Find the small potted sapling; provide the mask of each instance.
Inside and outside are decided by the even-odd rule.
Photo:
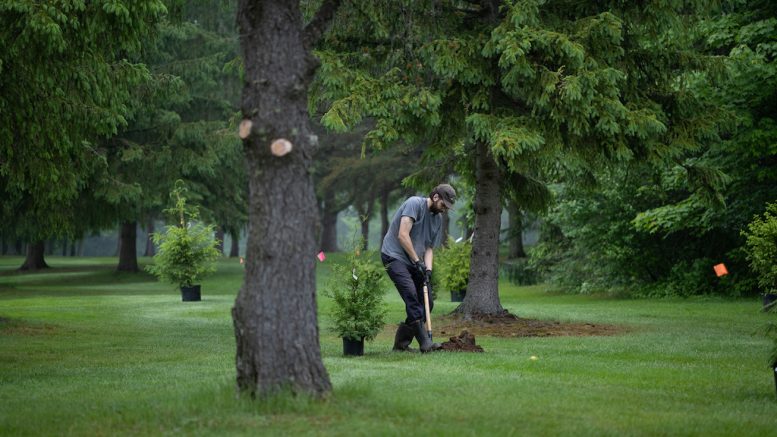
[[[447,248],[443,249],[440,254],[440,276],[439,281],[443,289],[450,291],[452,302],[462,302],[466,294],[470,264],[470,259],[472,244],[467,240],[457,243],[450,239]]]
[[[353,251],[344,263],[334,264],[332,276],[324,291],[324,295],[333,299],[332,314],[334,325],[332,330],[343,339],[343,349],[344,355],[357,356],[363,355],[364,342],[374,339],[385,324],[385,315],[386,311],[383,304],[383,297],[386,291],[384,280],[385,270],[377,261],[373,261],[371,255],[357,251]]]
[[[218,241],[213,237],[215,229],[213,225],[207,225],[197,222],[198,214],[196,209],[187,205],[185,196],[185,189],[183,182],[178,180],[170,197],[175,201],[175,206],[164,211],[176,217],[177,225],[167,226],[164,232],[152,234],[152,240],[158,247],[158,252],[153,256],[154,264],[147,266],[146,269],[163,281],[176,285],[181,289],[182,301],[201,301],[201,293],[199,280],[215,271],[214,262],[221,255],[217,249]]]

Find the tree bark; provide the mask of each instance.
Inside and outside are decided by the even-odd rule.
[[[45,242],[41,240],[27,245],[27,252],[25,261],[19,270],[25,271],[30,270],[36,270],[49,268],[44,259]]]
[[[335,252],[339,251],[337,239],[337,221],[338,211],[335,211],[325,203],[322,213],[322,218],[321,222],[322,226],[321,238],[321,242],[320,246],[322,251],[327,252]]]
[[[240,233],[239,229],[235,229],[230,232],[231,240],[231,244],[229,257],[232,258],[239,257],[239,245]]]
[[[303,31],[299,3],[282,0],[251,1],[240,0],[237,14],[246,81],[243,91],[241,108],[244,120],[250,120],[252,126],[243,141],[249,177],[249,226],[245,278],[232,310],[237,349],[236,354],[237,388],[253,396],[266,396],[286,389],[315,396],[323,396],[331,390],[331,384],[321,358],[317,317],[315,273],[316,229],[319,224],[311,171],[313,149],[317,140],[312,134],[307,114],[307,89],[319,63],[311,55],[310,34]],[[292,143],[292,151],[282,156],[271,154],[270,144],[281,137]],[[322,31],[322,11],[333,14],[333,4],[327,0],[311,23],[313,34]]]
[[[152,235],[155,231],[154,219],[149,219],[146,225],[147,236],[144,254],[145,257],[153,257],[155,254],[155,247],[152,239]]]
[[[119,259],[117,269],[117,271],[130,272],[137,272],[139,271],[137,259],[137,246],[136,242],[137,234],[137,222],[133,221],[134,222],[125,222],[121,224],[119,250]]]
[[[508,255],[508,259],[522,258],[526,257],[522,239],[523,235],[523,215],[517,204],[513,201],[509,201],[508,204],[509,224],[508,235],[509,246]]]
[[[463,313],[467,319],[475,315],[497,315],[506,313],[500,302],[498,288],[498,255],[501,213],[501,198],[499,174],[499,169],[491,154],[488,145],[478,141],[476,160],[476,190],[473,205],[475,213],[475,224],[468,285],[464,301],[454,312]]]

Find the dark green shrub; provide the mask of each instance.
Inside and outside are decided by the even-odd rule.
[[[777,202],[768,204],[763,216],[755,216],[752,222],[747,225],[747,229],[741,232],[746,238],[747,258],[753,271],[757,276],[758,283],[764,293],[777,293]]]
[[[500,263],[500,274],[510,282],[510,283],[518,285],[532,285],[537,283],[537,272],[532,267],[528,258],[519,258]]]
[[[471,250],[472,246],[470,242],[466,241],[455,243],[451,238],[448,243],[448,247],[441,250],[435,254],[433,279],[436,276],[442,290],[461,292],[466,292],[467,288],[470,265]]]

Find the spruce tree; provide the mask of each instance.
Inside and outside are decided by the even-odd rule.
[[[96,2],[35,2],[23,0],[11,0],[0,3],[0,195],[3,205],[3,220],[16,223],[14,234],[32,243],[24,268],[44,268],[40,240],[73,232],[75,219],[74,201],[83,190],[90,175],[104,167],[104,161],[96,150],[98,142],[127,124],[129,90],[149,75],[144,65],[131,62],[131,55],[137,52],[142,39],[167,10],[160,0]]]
[[[376,118],[376,128],[366,135],[365,146],[383,148],[400,139],[426,143],[428,154],[461,156],[475,184],[475,228],[467,298],[457,310],[468,316],[504,313],[498,294],[499,219],[502,199],[512,192],[530,195],[524,198],[539,207],[547,202],[548,190],[537,176],[536,167],[553,161],[553,172],[589,180],[594,168],[635,160],[660,162],[696,145],[710,134],[709,123],[698,122],[707,107],[687,97],[687,78],[693,71],[704,68],[704,59],[692,50],[683,30],[705,12],[706,2],[564,2],[483,0],[479,1],[378,2],[370,9],[366,2],[354,2],[339,15],[337,24],[321,48],[322,66],[313,101],[329,103],[322,121],[328,128],[346,130],[367,116]]]

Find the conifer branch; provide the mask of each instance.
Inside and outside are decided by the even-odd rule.
[[[304,30],[305,34],[305,42],[308,47],[312,47],[320,38],[333,18],[341,3],[341,0],[325,0],[311,21],[306,25]]]

